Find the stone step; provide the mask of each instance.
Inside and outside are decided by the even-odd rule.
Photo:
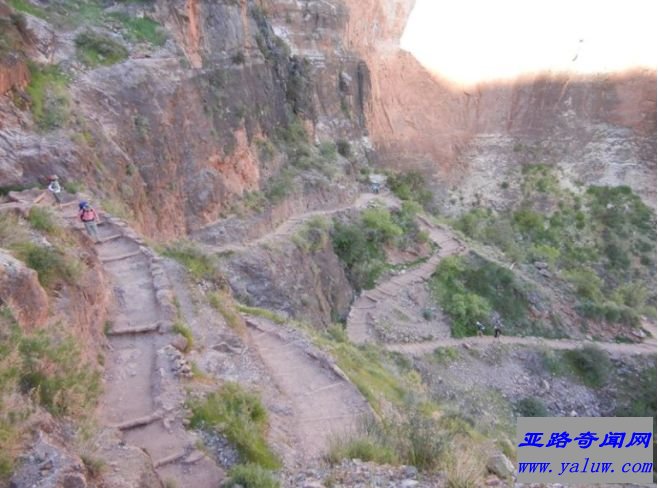
[[[137,256],[141,254],[142,254],[141,250],[137,251],[136,251],[116,256],[106,257],[102,257],[100,258],[101,262],[105,263],[117,261]]]
[[[102,243],[106,243],[111,241],[116,240],[122,237],[124,237],[123,234],[115,234],[108,237],[100,239],[101,244]]]
[[[181,450],[154,462],[153,465],[156,469],[169,464],[176,462],[180,460],[186,456],[186,450]]]
[[[147,325],[128,328],[116,329],[109,330],[106,335],[110,336],[131,335],[150,333],[159,331],[161,324],[160,322],[155,322],[155,323]]]
[[[113,427],[122,430],[129,430],[131,429],[145,426],[155,421],[162,419],[162,412],[155,412],[146,416],[133,419],[114,425]]]

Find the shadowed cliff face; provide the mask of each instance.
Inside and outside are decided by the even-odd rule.
[[[648,70],[588,76],[573,74],[527,76],[508,83],[482,83],[474,88],[464,89],[426,70],[410,54],[398,49],[398,41],[413,5],[411,1],[370,2],[348,2],[349,24],[347,31],[347,45],[362,54],[369,66],[372,83],[368,117],[368,127],[382,164],[400,170],[415,168],[434,175],[441,201],[449,188],[458,187],[467,195],[492,193],[514,166],[525,163],[558,164],[573,181],[579,180],[586,184],[629,185],[641,194],[647,203],[655,206],[656,75]],[[490,203],[499,201],[494,194]],[[530,152],[518,148],[536,148]]]
[[[35,32],[34,44],[47,43],[69,78],[66,98],[67,120],[48,130],[38,130],[27,111],[14,106],[9,97],[0,102],[5,132],[0,139],[0,179],[4,185],[34,184],[47,173],[57,173],[67,180],[78,180],[99,189],[104,198],[125,204],[144,232],[152,235],[179,236],[216,218],[246,192],[260,189],[286,165],[286,158],[278,152],[263,158],[260,150],[267,141],[275,139],[299,118],[315,140],[358,140],[364,135],[365,65],[340,45],[346,20],[344,9],[326,8],[325,3],[309,4],[303,10],[280,1],[262,6],[254,1],[164,0],[151,5],[129,6],[123,8],[141,11],[164,26],[170,41],[160,48],[129,44],[129,58],[107,67],[85,68],[76,58],[73,32],[51,28],[56,34],[54,40]],[[44,22],[27,16],[30,25]]]

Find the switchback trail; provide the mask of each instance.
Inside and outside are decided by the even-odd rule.
[[[243,242],[226,244],[218,246],[197,242],[201,247],[210,252],[216,253],[235,252],[243,251],[249,247],[258,246],[278,238],[287,237],[292,236],[295,228],[304,223],[316,217],[325,217],[352,209],[358,210],[366,208],[370,203],[379,200],[387,206],[391,206],[399,203],[397,199],[393,198],[387,193],[378,194],[368,193],[362,193],[354,202],[349,205],[330,209],[310,211],[306,213],[294,215],[280,224],[272,231],[252,240]]]
[[[385,302],[399,295],[412,284],[421,281],[427,281],[443,258],[463,252],[465,248],[452,232],[426,224],[425,228],[428,232],[430,240],[439,246],[439,250],[424,263],[403,274],[391,277],[370,290],[364,291],[354,302],[348,316],[346,329],[349,339],[353,342],[359,344],[374,340],[370,322],[372,318],[370,312]]]

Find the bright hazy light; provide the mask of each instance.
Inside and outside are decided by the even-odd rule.
[[[654,0],[620,0],[616,1],[560,0],[417,0],[401,42],[401,47],[410,52],[424,65],[442,77],[466,84],[488,80],[513,78],[518,75],[547,71],[555,72],[572,71],[583,73],[598,73],[620,71],[636,67],[649,67],[655,69],[658,61],[656,14],[658,3]]]

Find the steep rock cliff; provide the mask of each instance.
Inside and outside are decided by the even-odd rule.
[[[362,54],[369,67],[372,84],[372,96],[367,115],[368,127],[382,164],[400,170],[415,168],[434,175],[440,200],[447,207],[448,189],[455,187],[471,198],[477,193],[491,196],[489,203],[504,202],[504,196],[497,195],[497,187],[518,164],[531,163],[559,164],[571,182],[578,180],[587,184],[629,185],[642,195],[647,203],[655,206],[656,142],[656,72],[648,70],[637,70],[624,73],[604,73],[588,76],[573,73],[528,75],[505,83],[493,82],[465,88],[426,70],[413,56],[400,50],[398,41],[413,6],[413,1],[346,1],[350,14],[346,40],[348,47]],[[518,150],[524,147],[541,147],[540,153]]]

